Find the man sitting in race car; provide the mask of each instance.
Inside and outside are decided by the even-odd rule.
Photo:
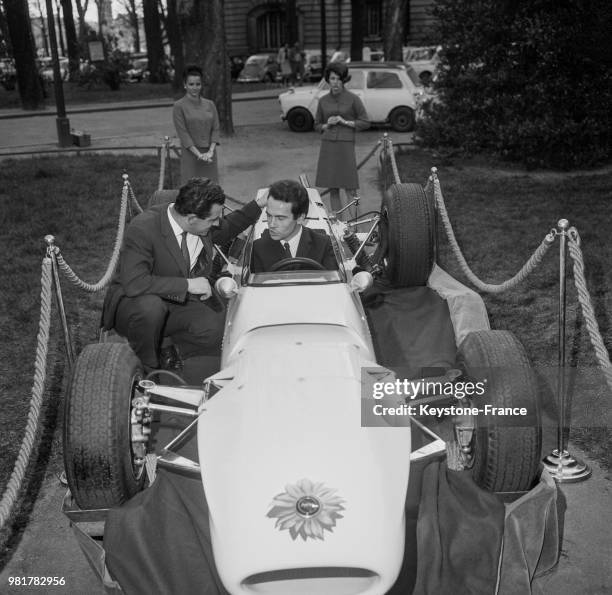
[[[325,270],[336,270],[338,266],[329,236],[303,226],[309,207],[309,199],[307,191],[299,182],[292,180],[280,180],[270,186],[267,195],[266,209],[268,229],[253,244],[251,271],[255,273],[269,271],[274,264],[284,259],[297,258],[308,258],[321,264]],[[309,268],[303,264],[303,268]]]
[[[224,243],[236,236],[257,220],[265,203],[265,196],[260,197],[222,219],[222,209],[226,195],[221,187],[206,178],[192,178],[180,188],[175,203],[155,205],[133,219],[126,231],[116,275],[106,295],[103,310],[103,327],[107,330],[114,328],[127,339],[147,371],[158,368],[160,364],[160,345],[163,337],[171,337],[182,358],[197,356],[219,356],[226,312],[214,295],[208,278],[212,272],[213,243]],[[162,362],[166,357],[176,364],[176,353],[162,354]]]

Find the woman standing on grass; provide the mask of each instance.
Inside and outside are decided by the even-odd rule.
[[[219,142],[219,118],[215,103],[201,96],[203,73],[201,68],[191,64],[185,70],[183,78],[184,86],[186,92],[184,97],[176,102],[173,107],[173,117],[174,125],[182,147],[181,156],[181,184],[186,183],[191,177],[206,177],[218,184],[218,172],[216,146]]]
[[[330,202],[331,210],[336,212],[341,209],[340,188],[344,188],[350,196],[356,196],[359,187],[355,151],[355,131],[368,129],[369,124],[364,106],[358,96],[345,89],[344,85],[350,78],[346,64],[335,62],[326,67],[324,77],[330,88],[330,93],[321,98],[318,105],[314,126],[322,133],[322,139],[317,168],[315,186],[330,189]]]

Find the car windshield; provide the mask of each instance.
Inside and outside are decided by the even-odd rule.
[[[253,273],[249,275],[247,285],[252,286],[267,286],[290,285],[338,283],[342,281],[339,271],[298,270],[296,271],[282,271],[259,273]]]
[[[413,67],[409,65],[405,65],[405,70],[412,82],[415,86],[422,86],[422,82],[418,75]]]
[[[247,59],[246,64],[247,65],[257,65],[264,64],[266,63],[268,58],[265,56],[252,56]]]
[[[345,85],[345,89],[363,89],[364,83],[364,72],[360,70],[353,70],[352,68],[349,72],[351,78]],[[322,91],[329,90],[329,85],[323,78],[320,83],[318,88]]]

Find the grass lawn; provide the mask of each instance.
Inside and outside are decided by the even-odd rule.
[[[0,173],[0,230],[4,252],[0,328],[2,334],[0,382],[3,406],[0,439],[0,491],[4,490],[23,436],[31,391],[40,306],[40,270],[45,251],[43,237],[52,233],[66,260],[81,278],[93,283],[103,276],[116,234],[124,167],[128,172],[136,195],[143,204],[157,185],[159,163],[155,157],[89,155],[59,159],[51,157],[4,161]],[[486,163],[458,160],[439,168],[442,188],[460,245],[477,276],[495,284],[512,277],[559,219],[565,216],[582,236],[588,281],[602,335],[609,351],[612,347],[612,244],[609,240],[612,176],[610,168],[580,174],[534,173],[492,167]],[[514,330],[537,366],[552,366],[557,360],[558,243],[553,246],[541,267],[520,287],[503,295],[485,297],[494,328]],[[61,470],[61,453],[54,430],[61,422],[60,404],[66,379],[62,336],[54,304],[49,356],[43,443],[23,505],[21,515],[34,500],[41,473]],[[612,396],[603,383],[600,371],[588,373],[589,382],[575,390],[573,408],[584,413],[586,406],[605,415],[577,415],[583,427],[573,430],[572,439],[609,468],[612,464],[612,441],[608,417]],[[70,329],[77,352],[86,344],[97,339],[102,297],[73,288],[61,273]],[[576,294],[571,279],[568,285],[568,362],[577,368],[586,369],[597,364],[576,302]],[[431,155],[413,149],[401,157],[402,180],[424,182],[433,159]],[[463,280],[445,241],[441,242],[440,259],[446,269]],[[0,551],[8,544],[13,537],[0,535]]]
[[[179,98],[183,95],[182,91],[174,92],[170,84],[153,84],[145,82],[125,84],[115,91],[111,91],[106,85],[97,85],[89,89],[82,87],[75,83],[64,83],[63,88],[66,107],[92,103],[104,103],[128,101],[145,101],[155,99],[163,99],[174,100]],[[20,98],[17,90],[7,91],[0,85],[0,109],[21,108]],[[261,90],[269,88],[281,88],[279,83],[245,83],[241,84],[234,82],[232,86],[232,94]],[[53,108],[55,104],[53,85],[48,85],[46,103],[47,107]]]

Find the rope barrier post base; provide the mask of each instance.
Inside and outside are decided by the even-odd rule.
[[[64,336],[65,348],[69,367],[72,368],[74,363],[74,352],[67,321],[59,277],[58,266],[54,243],[55,239],[53,235],[48,235],[44,238],[47,245],[47,256],[51,259],[53,284],[55,288],[56,299]]]
[[[588,465],[576,458],[570,455],[567,450],[563,451],[560,457],[558,449],[554,449],[551,453],[544,458],[542,462],[544,466],[555,480],[560,483],[573,483],[582,481],[587,479],[591,476],[592,471]]]
[[[566,286],[566,261],[567,231],[570,223],[565,219],[560,219],[557,224],[559,229],[558,234],[560,238],[559,279],[558,357],[557,398],[559,412],[558,429],[558,447],[549,455],[543,459],[542,463],[556,481],[560,483],[578,482],[587,479],[591,474],[590,468],[570,455],[567,449],[566,408],[565,367]]]

